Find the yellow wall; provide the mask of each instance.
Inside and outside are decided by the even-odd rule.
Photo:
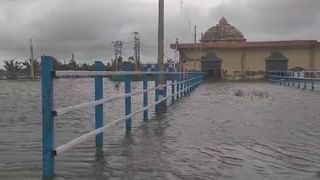
[[[280,49],[279,51],[283,53],[284,55],[285,56],[289,58],[288,65],[288,69],[291,69],[297,67],[301,67],[305,69],[310,69],[310,48],[288,48],[286,49]]]
[[[284,56],[288,58],[288,70],[297,67],[301,67],[305,69],[310,70],[311,61],[312,53],[311,48],[307,47],[293,47],[291,48],[250,48],[244,49],[245,52],[243,70],[241,60],[243,50],[241,48],[235,49],[203,49],[200,53],[200,51],[195,52],[194,50],[183,50],[181,58],[185,60],[188,65],[188,69],[193,70],[201,70],[201,56],[205,56],[207,52],[214,52],[218,58],[222,59],[222,69],[227,70],[227,76],[231,77],[236,76],[241,72],[253,71],[256,72],[264,72],[266,69],[266,63],[265,59],[274,51],[281,52]],[[320,70],[320,47],[315,48],[313,53],[314,59],[314,70]]]
[[[201,57],[205,55],[205,52],[196,51],[192,50],[188,50],[186,51],[180,52],[180,60],[184,61],[185,59],[187,65],[185,67],[189,70],[195,70],[200,71],[202,70]]]
[[[190,70],[194,70],[201,71],[202,70],[201,63],[202,62],[193,60],[191,61],[187,61],[187,65],[186,66],[185,65],[186,69]]]
[[[205,56],[207,52],[212,52],[216,54],[218,58],[222,59],[222,69],[226,69],[231,72],[237,71],[241,71],[241,60],[242,50],[240,49],[232,49],[234,50],[226,49],[218,49],[214,50],[205,50],[194,52],[194,50],[186,51],[183,52],[184,56],[189,68],[193,69],[195,68],[192,68],[196,66],[196,70],[201,70],[201,56]]]
[[[222,69],[226,69],[231,72],[237,71],[241,71],[241,57],[242,53],[241,49],[235,49],[231,50],[225,49],[218,49],[213,51],[221,60],[222,58]]]
[[[320,47],[316,47],[318,48],[315,48],[315,70],[320,71]]]
[[[265,59],[269,56],[271,50],[267,49],[263,49],[259,48],[261,49],[246,49],[246,54],[245,65],[246,63],[245,71],[265,71],[266,69]]]

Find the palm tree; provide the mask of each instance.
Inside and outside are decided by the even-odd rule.
[[[24,66],[22,70],[23,73],[28,75],[29,78],[31,76],[30,71],[31,73],[31,62],[32,62],[33,62],[34,74],[35,75],[39,74],[40,70],[40,63],[36,60],[38,59],[35,59],[32,61],[31,60],[32,59],[27,59],[29,60],[24,60],[26,61],[22,62],[23,67]]]
[[[7,60],[3,62],[5,63],[4,67],[6,71],[7,80],[8,79],[17,79],[17,74],[20,70],[21,72],[22,67],[21,66],[21,62],[16,61],[13,59],[11,60]]]
[[[0,79],[1,79],[5,78],[6,72],[5,70],[1,69],[0,70]]]

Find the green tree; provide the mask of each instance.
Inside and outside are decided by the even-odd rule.
[[[107,71],[112,71],[112,66],[110,62],[108,62],[106,68]]]
[[[84,63],[80,66],[80,70],[85,70],[86,71],[90,70],[90,65],[86,64],[88,63]]]
[[[5,78],[6,72],[5,70],[1,69],[0,70],[0,79],[1,79]]]
[[[78,70],[79,69],[79,65],[77,63],[74,59],[71,59],[68,65],[68,70]]]
[[[25,74],[29,77],[31,76],[31,59],[28,59],[21,63],[23,66],[21,70],[21,72]],[[34,73],[35,75],[40,73],[40,62],[36,59],[34,60],[33,61]]]
[[[21,72],[22,67],[22,63],[18,61],[16,61],[13,59],[11,60],[7,60],[3,62],[5,63],[4,67],[6,71],[6,75],[7,79],[17,79],[18,77],[17,73]]]

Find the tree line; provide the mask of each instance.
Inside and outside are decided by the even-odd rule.
[[[26,60],[22,61],[12,59],[10,60],[5,60],[4,63],[3,69],[0,68],[0,78],[5,79],[29,79],[32,77],[31,68],[32,63],[33,65],[34,73],[35,77],[40,77],[41,67],[40,61],[36,59],[32,61],[31,59]],[[141,64],[135,62],[133,56],[129,57],[127,61],[123,61],[123,59],[120,55],[116,60],[112,60],[112,61],[105,64],[105,71],[128,70],[141,70]],[[72,59],[67,63],[62,63],[58,60],[54,60],[54,70],[70,70],[81,71],[79,70],[88,71],[93,71],[95,68],[94,63],[80,63],[73,59]]]

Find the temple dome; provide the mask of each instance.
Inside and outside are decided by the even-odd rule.
[[[207,42],[226,41],[246,41],[246,40],[243,35],[237,28],[232,25],[230,25],[226,19],[227,18],[222,17],[219,22],[220,23],[208,29],[201,39],[202,42]]]

